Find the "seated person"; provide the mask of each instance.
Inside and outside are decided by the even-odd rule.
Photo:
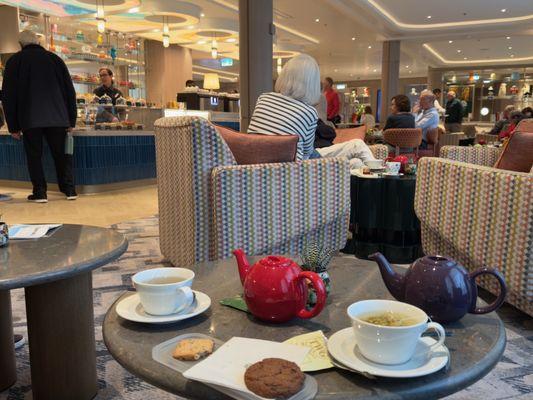
[[[510,105],[506,106],[503,112],[503,118],[497,121],[491,131],[488,132],[488,134],[495,135],[499,135],[502,130],[506,130],[508,124],[509,126],[510,122],[510,116],[511,112],[515,110],[515,109],[514,105]]]
[[[372,108],[369,106],[365,106],[364,110],[364,114],[361,116],[360,123],[365,126],[367,131],[370,129],[374,129],[375,125],[375,119],[373,115],[372,114]]]
[[[415,128],[422,128],[422,142],[419,149],[427,149],[427,135],[428,131],[434,129],[438,128],[439,120],[439,115],[437,110],[434,105],[435,96],[430,90],[425,90],[421,92],[419,103],[421,111],[416,117],[415,122]]]
[[[318,118],[318,114],[314,106],[320,101],[320,71],[316,60],[309,55],[301,54],[288,61],[280,73],[275,85],[275,92],[265,93],[258,98],[254,112],[248,128],[248,133],[254,133],[272,135],[299,135],[296,160],[306,160],[311,158],[330,157],[347,157],[353,169],[363,165],[363,161],[375,159],[370,150],[362,140],[357,139],[347,142],[314,150],[314,139]]]
[[[415,117],[411,112],[411,108],[410,101],[408,97],[402,94],[392,97],[390,109],[392,114],[388,116],[386,123],[383,129],[402,128],[415,128]]]
[[[327,147],[333,145],[333,142],[336,137],[336,132],[333,123],[327,120],[326,109],[327,111],[327,104],[326,97],[322,94],[319,102],[316,106],[316,108],[318,115],[317,127],[315,133],[314,148],[320,148]]]
[[[521,111],[517,110],[510,112],[510,119],[509,117],[510,122],[505,129],[500,132],[498,136],[499,140],[502,141],[507,138],[511,137],[515,130],[518,123],[522,120],[524,116]]]

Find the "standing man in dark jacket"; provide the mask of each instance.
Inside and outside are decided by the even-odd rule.
[[[453,91],[449,91],[447,94],[446,112],[445,123],[446,133],[462,132],[463,107],[460,101],[456,97],[456,93]]]
[[[29,171],[33,187],[33,193],[27,197],[29,201],[43,203],[47,202],[47,186],[42,165],[43,136],[47,142],[54,160],[59,188],[66,195],[68,200],[77,199],[72,172],[72,159],[65,154],[66,133],[76,126],[76,95],[69,72],[64,62],[59,57],[40,46],[38,37],[33,31],[23,31],[20,35],[19,40],[22,50],[11,57],[6,64],[2,88],[4,112],[9,131],[13,137],[19,141],[22,135]]]

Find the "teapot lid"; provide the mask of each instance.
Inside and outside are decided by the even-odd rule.
[[[280,256],[272,255],[271,255],[259,260],[260,264],[269,267],[286,267],[291,265],[294,263],[291,259]]]
[[[458,265],[456,261],[450,258],[444,256],[438,255],[428,255],[418,260],[425,264],[434,265],[444,265],[451,266]]]

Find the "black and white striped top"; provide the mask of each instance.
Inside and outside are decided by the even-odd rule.
[[[271,135],[298,135],[299,139],[297,149],[297,160],[304,160],[309,158],[314,148],[313,144],[318,117],[317,112],[315,108],[302,102],[275,92],[265,93],[259,96],[251,121],[248,128],[248,133],[255,133]]]

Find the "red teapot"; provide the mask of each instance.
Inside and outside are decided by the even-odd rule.
[[[326,291],[324,283],[317,273],[306,271],[302,271],[300,266],[290,259],[279,256],[266,256],[251,267],[248,262],[243,250],[239,249],[233,252],[237,261],[241,282],[244,288],[244,299],[251,313],[260,320],[276,323],[282,323],[290,320],[295,317],[307,319],[314,317],[320,313],[324,307],[326,300]],[[307,289],[307,280],[309,280],[316,291],[317,297],[316,305],[310,310],[305,309],[308,296]]]

